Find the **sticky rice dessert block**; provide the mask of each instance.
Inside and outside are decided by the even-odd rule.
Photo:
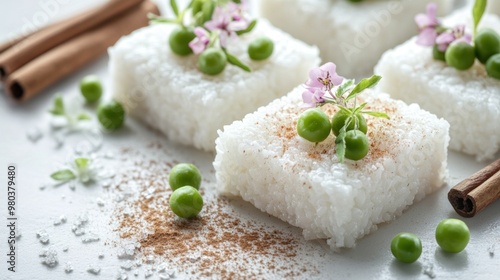
[[[450,124],[450,148],[459,151],[476,156],[477,160],[492,159],[500,149],[500,132],[499,128],[500,112],[500,80],[489,77],[486,72],[485,67],[477,61],[471,69],[464,71],[460,71],[448,66],[443,62],[434,60],[432,54],[432,48],[420,46],[415,43],[416,38],[413,38],[403,44],[385,53],[376,67],[375,72],[384,77],[379,84],[380,90],[387,92],[394,98],[410,103],[418,103],[422,108],[448,120]],[[466,8],[452,15],[444,20],[445,26],[454,26],[460,23],[472,24],[470,9]],[[479,28],[488,26],[500,33],[500,18],[495,15],[485,15]]]
[[[295,39],[271,25],[265,20],[261,19],[253,32],[240,37],[240,41],[229,45],[228,50],[252,68],[253,72],[249,73],[229,64],[221,74],[214,76],[203,75],[197,68],[197,56],[179,57],[170,50],[167,39],[175,26],[163,24],[150,26],[137,31],[122,39],[109,50],[113,93],[115,99],[123,103],[130,114],[162,132],[173,141],[196,147],[208,151],[214,151],[217,130],[250,112],[285,94],[304,79],[310,69],[318,65],[320,61],[318,49]],[[265,35],[274,41],[274,52],[270,58],[259,62],[251,60],[247,53],[248,42]]]
[[[405,41],[418,32],[413,19],[416,14],[424,10],[428,2],[438,2],[441,11],[448,11],[452,5],[452,0],[421,0],[417,1],[413,0],[390,1],[368,0],[356,4],[346,0],[261,0],[259,8],[262,15],[267,18],[274,25],[295,37],[308,43],[319,47],[321,58],[325,61],[335,61],[336,65],[343,70],[346,77],[364,77],[372,74],[373,68],[384,51]]]
[[[363,94],[364,98],[358,97],[358,102],[368,101],[370,111],[384,111],[390,115],[390,120],[367,117],[370,151],[364,159],[356,162],[347,160],[340,164],[335,154],[333,133],[326,140],[316,145],[298,136],[296,132],[297,119],[303,111],[301,95],[304,89],[299,86],[286,96],[263,107],[219,131],[219,137],[216,141],[216,157],[214,161],[218,191],[223,195],[240,197],[254,205],[259,209],[302,229],[306,239],[326,239],[331,248],[353,247],[356,240],[376,229],[378,224],[394,220],[410,205],[443,186],[447,177],[447,152],[449,123],[421,109],[415,104],[409,106],[402,102],[393,100],[386,94],[375,93],[369,89]],[[337,109],[330,104],[321,107],[330,117]]]

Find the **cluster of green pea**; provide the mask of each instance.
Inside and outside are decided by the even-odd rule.
[[[198,191],[202,180],[201,174],[199,170],[195,165],[187,163],[181,163],[173,167],[169,175],[169,184],[173,192],[170,197],[169,204],[172,211],[179,217],[188,219],[196,217],[199,214],[203,207],[203,201],[202,197]]]
[[[468,244],[470,239],[470,234],[469,229],[463,221],[456,219],[443,219],[438,225],[435,232],[435,238],[438,244],[445,252],[452,253],[458,253],[464,250]],[[391,251],[394,257],[398,260],[405,263],[412,263],[419,259],[422,252],[422,244],[420,239],[415,234],[404,232],[398,234],[392,239],[391,246]]]
[[[494,30],[487,28],[482,28],[474,38],[474,46],[465,42],[461,42],[450,45],[445,52],[440,51],[436,44],[433,49],[433,57],[437,60],[445,61],[448,65],[460,70],[466,70],[470,68],[474,65],[476,58],[483,64],[485,64],[486,70],[488,75],[493,78],[500,79],[500,35]]]
[[[358,113],[354,114],[350,114],[342,110],[333,115],[331,123],[327,114],[319,108],[312,108],[314,109],[309,109],[300,115],[297,124],[297,132],[299,136],[311,142],[318,143],[324,141],[330,134],[332,132],[338,137],[342,128],[346,125],[345,144],[345,158],[352,160],[359,160],[363,158],[368,154],[369,148],[369,143],[367,135],[367,125],[366,120],[363,115]]]
[[[228,63],[232,64],[250,73],[251,69],[237,58],[220,47],[210,46],[202,52],[198,58],[198,67],[201,72],[208,75],[218,75],[223,71]],[[180,56],[192,55],[193,51],[188,44],[196,37],[193,26],[186,26],[181,23],[177,28],[172,31],[169,37],[169,46],[174,53]],[[213,0],[193,0],[191,7],[191,12],[194,19],[195,19],[194,26],[202,26],[212,18],[217,2]],[[262,36],[252,41],[249,45],[247,49],[248,56],[253,60],[257,61],[264,60],[270,57],[274,50],[274,42],[268,37]],[[235,32],[238,36],[252,31],[256,24],[254,19],[246,30]],[[240,1],[233,0],[233,2],[240,3]]]
[[[121,104],[113,100],[113,101],[100,105],[97,110],[97,116],[99,121],[104,128],[111,131],[116,130],[122,127],[124,123],[125,117],[125,110]],[[80,89],[81,93],[85,99],[89,103],[93,103],[97,102],[101,98],[103,91],[102,83],[98,77],[94,75],[90,75],[83,78],[80,83]]]
[[[198,67],[201,72],[208,75],[218,75],[224,70],[228,62],[235,59],[226,52],[219,48],[211,47],[201,53],[198,59]],[[196,36],[191,28],[185,27],[178,27],[170,33],[169,42],[171,50],[176,54],[180,56],[186,56],[192,54],[193,52],[189,45],[189,44]],[[247,48],[247,52],[250,58],[257,61],[266,59],[270,57],[274,50],[274,42],[267,37],[263,36],[252,41]],[[249,68],[244,70],[250,71]]]

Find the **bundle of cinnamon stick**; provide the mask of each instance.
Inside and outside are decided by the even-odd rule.
[[[110,0],[101,6],[48,26],[33,33],[0,45],[0,79],[3,83],[8,94],[18,101],[28,100],[44,89],[106,53],[107,48],[116,43],[120,37],[148,24],[147,14],[152,13],[159,14],[156,5],[146,0]]]

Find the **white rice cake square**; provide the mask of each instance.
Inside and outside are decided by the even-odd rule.
[[[364,159],[356,162],[347,160],[340,164],[335,154],[333,133],[327,140],[316,145],[299,137],[296,132],[297,119],[303,111],[301,95],[304,89],[299,86],[286,96],[263,107],[219,131],[219,137],[216,141],[216,157],[214,161],[218,191],[223,195],[240,197],[254,205],[259,209],[302,229],[306,239],[326,239],[331,248],[353,247],[356,240],[376,229],[378,224],[394,220],[410,205],[443,186],[447,178],[447,154],[449,123],[421,109],[415,104],[409,105],[389,98],[388,94],[381,94],[368,90],[359,97],[359,102],[368,101],[369,110],[388,112],[391,120],[367,117],[370,151]],[[331,117],[337,109],[330,104],[321,108]]]
[[[113,95],[116,100],[123,103],[128,113],[162,132],[173,141],[208,151],[214,151],[217,130],[251,112],[290,91],[293,87],[302,82],[311,68],[318,66],[320,61],[318,49],[295,39],[271,25],[268,21],[260,19],[254,31],[241,37],[237,44],[231,44],[228,50],[252,68],[253,72],[249,73],[229,64],[221,74],[214,76],[209,76],[202,73],[197,69],[197,56],[180,57],[172,53],[168,45],[168,37],[175,26],[163,24],[153,25],[139,30],[123,38],[109,50],[110,60],[110,69]],[[264,61],[253,61],[248,57],[247,48],[249,42],[260,36],[266,36],[274,40],[274,52],[270,58]]]
[[[417,103],[424,109],[444,118],[450,123],[451,149],[474,155],[478,160],[491,159],[500,149],[500,132],[499,128],[500,114],[500,80],[489,77],[486,72],[485,66],[477,62],[470,70],[460,71],[448,66],[443,62],[434,60],[432,54],[432,48],[416,45],[416,37],[385,53],[376,67],[375,72],[384,77],[379,84],[380,90],[389,93],[393,98],[400,99],[408,103]],[[466,8],[444,19],[445,26],[454,26],[460,23],[472,23],[470,8]],[[489,27],[500,33],[500,18],[495,15],[484,15],[481,27]]]
[[[439,3],[441,13],[451,10],[453,0],[397,0],[393,1],[379,0],[366,0],[360,3],[353,3],[346,0],[261,0],[259,9],[262,16],[269,19],[272,24],[295,37],[308,43],[319,47],[321,57],[324,62],[334,61],[347,77],[363,77],[371,74],[375,65],[384,51],[403,42],[418,32],[413,17],[418,13],[425,10],[426,5],[431,2]]]

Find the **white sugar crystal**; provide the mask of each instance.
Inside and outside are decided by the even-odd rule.
[[[43,137],[43,133],[37,128],[33,128],[29,130],[28,129],[26,136],[27,134],[27,137],[31,142],[35,143]]]
[[[116,279],[119,280],[127,280],[128,278],[128,276],[126,272],[120,270],[119,272],[118,270],[118,274]]]
[[[47,232],[45,231],[47,230],[41,230],[37,232],[36,235],[39,240],[42,244],[48,244],[49,242],[49,236]]]
[[[152,263],[154,261],[154,257],[151,255],[150,254],[147,258],[147,262],[150,263]]]
[[[44,190],[47,186],[48,185],[40,185],[39,188],[40,190]]]
[[[103,252],[99,252],[98,257],[99,259],[103,259],[104,257],[104,253]]]
[[[119,266],[125,270],[129,271],[133,268],[134,264],[131,260],[129,260],[124,263]]]
[[[20,239],[22,235],[21,231],[16,229],[16,240],[19,240]]]
[[[68,181],[69,187],[71,190],[75,190],[76,188],[76,182],[72,181],[70,181],[69,183]]]
[[[53,224],[55,225],[53,226],[56,226],[66,223],[67,219],[65,215],[61,215],[58,219],[55,220]]]
[[[101,198],[97,198],[96,201],[97,205],[101,207],[103,207],[105,204],[103,199]]]
[[[158,265],[157,270],[158,272],[162,272],[166,270],[167,266],[165,263],[161,263],[163,264]]]
[[[57,253],[55,249],[52,246],[51,248],[43,250],[39,255],[39,256],[41,259],[41,263],[49,267],[55,267],[58,263]]]
[[[175,272],[176,274],[175,270],[171,269],[169,271],[168,269],[165,273],[171,277],[169,278],[175,278]]]
[[[134,276],[138,276],[139,274],[139,270],[137,269],[136,268],[133,272]]]
[[[110,151],[106,152],[104,155],[104,158],[109,159],[113,159],[115,158],[115,154],[112,152],[108,152]]]
[[[151,270],[145,270],[145,273],[144,274],[145,278],[151,277],[153,275],[153,271]]]
[[[88,265],[87,268],[87,272],[92,273],[90,274],[98,275],[100,273],[101,269],[102,268],[96,265]]]
[[[169,275],[165,273],[162,273],[158,274],[160,280],[163,280],[170,279],[170,275]]]
[[[490,256],[490,257],[494,257],[495,251],[495,244],[491,244],[488,248],[488,252]]]
[[[429,278],[433,279],[437,276],[436,275],[434,271],[434,267],[433,264],[429,263],[424,266],[423,273],[429,277]]]
[[[70,249],[68,248],[70,247],[67,246],[63,247],[62,251],[63,249],[63,252],[66,252]]]
[[[66,262],[64,270],[66,273],[70,273],[73,272],[73,268],[74,270],[72,263],[70,262]]]
[[[82,243],[90,243],[99,241],[100,239],[98,235],[94,233],[90,232],[89,232],[84,236],[86,237],[82,238]]]

